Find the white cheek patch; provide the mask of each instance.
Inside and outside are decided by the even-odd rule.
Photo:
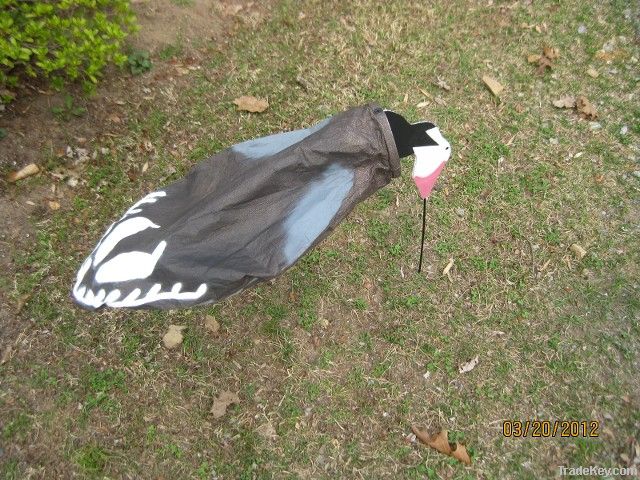
[[[427,130],[427,134],[439,145],[419,146],[413,148],[416,157],[413,168],[412,177],[416,177],[421,178],[428,177],[434,173],[439,167],[443,163],[449,160],[451,153],[451,148],[449,143],[442,135],[437,127]]]
[[[128,281],[136,279],[144,279],[150,276],[153,272],[157,263],[165,249],[167,244],[166,240],[159,243],[151,254],[138,251],[134,251],[120,254],[100,266],[96,272],[95,279],[98,283],[111,283]]]

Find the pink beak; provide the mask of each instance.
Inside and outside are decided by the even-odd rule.
[[[421,198],[426,199],[431,193],[438,178],[451,154],[451,148],[449,143],[441,134],[437,126],[427,130],[427,134],[436,142],[436,145],[417,146],[413,148],[416,157],[413,168],[412,177],[418,189]]]
[[[414,176],[413,179],[417,187],[419,194],[421,198],[426,199],[430,194],[443,168],[444,168],[445,162],[441,162],[436,168],[429,176],[423,177]]]

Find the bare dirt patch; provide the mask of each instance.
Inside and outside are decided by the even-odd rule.
[[[133,2],[137,16],[140,30],[132,39],[133,45],[137,48],[145,49],[153,53],[157,53],[163,48],[179,41],[189,45],[194,42],[211,41],[219,42],[227,21],[225,5],[221,2],[208,0],[187,0],[180,2],[169,0],[142,0]]]

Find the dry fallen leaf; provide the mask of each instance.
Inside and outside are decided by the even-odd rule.
[[[471,460],[469,455],[464,444],[455,443],[456,448],[452,449],[451,456],[454,458],[467,465],[471,465]]]
[[[60,209],[60,203],[56,201],[48,201],[48,206],[50,210],[55,211]]]
[[[479,361],[479,356],[475,356],[473,359],[460,365],[459,369],[459,373],[465,373],[469,372],[474,369],[477,365]]]
[[[577,112],[581,114],[586,119],[591,120],[595,120],[598,116],[594,106],[589,102],[587,98],[583,96],[579,96],[576,98],[572,96],[566,96],[552,102],[555,107],[560,108],[575,108]]]
[[[439,78],[438,78],[437,82],[435,82],[436,85],[446,91],[450,91],[451,89],[451,87],[443,80]]]
[[[545,56],[541,56],[541,57],[538,61],[538,67],[536,71],[537,73],[541,75],[545,72],[547,68],[551,69],[552,67],[552,62]]]
[[[6,178],[8,182],[13,183],[33,175],[38,174],[39,170],[38,166],[32,163],[28,165],[17,171],[9,173]]]
[[[557,49],[549,46],[545,46],[544,48],[543,46],[543,52],[544,56],[548,58],[550,60],[554,60],[558,58],[559,57],[559,53]]]
[[[259,113],[265,111],[269,106],[268,101],[264,99],[260,99],[252,96],[242,96],[235,99],[233,103],[237,105],[238,109],[254,113]]]
[[[586,254],[587,252],[583,247],[578,244],[575,243],[570,246],[570,249],[578,259],[582,259]]]
[[[12,345],[8,345],[3,351],[2,355],[0,357],[0,364],[4,364],[5,363],[11,358],[12,350],[13,349]]]
[[[591,120],[595,120],[598,116],[594,106],[592,105],[586,97],[582,96],[578,96],[576,100],[576,108],[579,113],[586,119]]]
[[[452,457],[467,465],[471,465],[471,459],[464,444],[459,443],[450,443],[448,439],[448,434],[447,430],[443,430],[433,435],[429,435],[426,431],[422,430],[415,426],[412,426],[412,431],[421,442],[438,451],[439,452]]]
[[[559,55],[558,50],[552,47],[546,46],[543,49],[543,54],[532,54],[528,55],[527,59],[528,63],[534,64],[538,64],[537,73],[543,75],[547,68],[552,69],[553,61],[557,59]]]
[[[489,89],[494,96],[498,96],[504,89],[504,87],[496,80],[489,76],[486,75],[482,77],[482,79],[485,84]]]
[[[529,54],[527,58],[528,63],[538,63],[542,56],[538,54]]]
[[[225,415],[227,407],[230,405],[240,403],[240,399],[237,394],[229,391],[224,391],[215,399],[212,407],[210,411],[214,418],[219,418]]]
[[[207,315],[205,319],[205,328],[206,328],[215,335],[216,334],[218,333],[220,326],[216,319],[212,316],[211,315]]]
[[[599,72],[592,67],[590,67],[586,72],[589,76],[593,78],[597,78],[599,76]]]
[[[431,436],[427,438],[425,443],[439,452],[447,455],[451,453],[451,446],[448,440],[448,433],[445,429],[436,434]],[[422,442],[423,440],[421,435],[415,434]]]
[[[600,50],[595,53],[595,58],[604,61],[608,63],[615,59],[616,57],[620,56],[624,56],[624,51],[619,49],[611,50],[610,51]]]
[[[167,331],[163,337],[163,343],[166,348],[170,349],[174,348],[182,343],[183,339],[182,330],[186,329],[186,326],[170,325]]]
[[[553,105],[558,108],[574,108],[576,104],[576,102],[575,97],[571,96],[566,96],[554,101],[553,100]]]
[[[451,269],[454,264],[454,259],[455,258],[451,257],[448,263],[443,270],[442,274],[443,276],[447,275],[448,276]]]
[[[132,166],[127,172],[127,175],[130,181],[133,182],[137,181],[137,180],[139,176],[139,172],[137,168]]]

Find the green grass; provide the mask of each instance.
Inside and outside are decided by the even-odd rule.
[[[103,448],[96,446],[87,446],[78,450],[75,454],[74,462],[86,472],[92,474],[98,474],[103,471],[109,458],[109,454]]]
[[[81,420],[86,423],[93,410],[97,408],[108,414],[114,416],[119,413],[121,406],[116,397],[116,391],[125,389],[125,374],[121,371],[116,371],[109,369],[102,371],[96,371],[90,368],[85,375],[84,386],[85,394],[82,405],[82,415]]]
[[[25,437],[31,425],[31,420],[29,416],[23,413],[19,413],[16,418],[12,420],[3,427],[2,432],[2,437],[6,440],[10,440],[21,437]]]
[[[263,23],[242,26],[221,53],[214,44],[198,75],[185,76],[175,102],[160,102],[127,113],[128,131],[109,141],[110,154],[91,162],[72,202],[46,220],[33,219],[37,232],[33,247],[16,255],[17,276],[1,283],[12,299],[32,293],[19,317],[29,324],[12,359],[1,367],[0,419],[6,448],[0,466],[5,478],[23,478],[31,467],[46,476],[166,478],[550,478],[558,465],[618,466],[628,438],[637,438],[640,316],[637,227],[639,111],[628,95],[638,89],[631,57],[640,57],[631,24],[624,17],[626,2],[538,2],[533,5],[467,2],[357,2],[276,2]],[[173,312],[83,312],[70,305],[67,292],[82,259],[116,215],[148,190],[178,178],[203,157],[248,138],[309,125],[333,113],[372,100],[414,120],[433,119],[451,141],[454,154],[428,202],[424,273],[417,275],[421,204],[410,179],[411,159],[403,159],[403,175],[362,204],[321,244],[281,277],[214,306]],[[503,419],[599,420],[614,436],[589,439],[503,438],[500,431]],[[468,468],[434,451],[405,441],[412,424],[447,429],[472,452],[473,464]],[[598,108],[602,129],[595,131],[573,111],[555,109],[550,102],[566,94],[585,94]],[[546,45],[557,47],[561,53],[552,70],[539,77],[525,59]],[[260,115],[239,114],[231,100],[243,94],[269,97],[270,109]],[[215,396],[226,389],[238,392],[242,401],[218,420],[208,414]],[[166,351],[160,341],[169,324],[186,325],[182,347]],[[126,174],[132,151],[139,162],[152,160],[143,181],[131,182]],[[608,65],[596,56],[603,43],[622,35],[618,55]],[[480,80],[489,73],[507,87],[498,100],[489,93]],[[158,53],[161,61],[189,54],[182,40]],[[215,338],[204,327],[205,315],[213,315],[222,327]],[[459,365],[478,355],[480,363],[469,373],[459,374]],[[577,242],[588,254],[578,261],[568,248]],[[152,142],[156,155],[136,149],[147,140]],[[456,260],[448,278],[441,273],[451,257]],[[453,88],[449,93],[435,85],[439,77]],[[590,66],[600,71],[597,80],[584,74]],[[274,438],[263,435],[266,423],[276,431]],[[38,456],[25,454],[29,445],[41,452]],[[38,185],[40,176],[24,184]]]

